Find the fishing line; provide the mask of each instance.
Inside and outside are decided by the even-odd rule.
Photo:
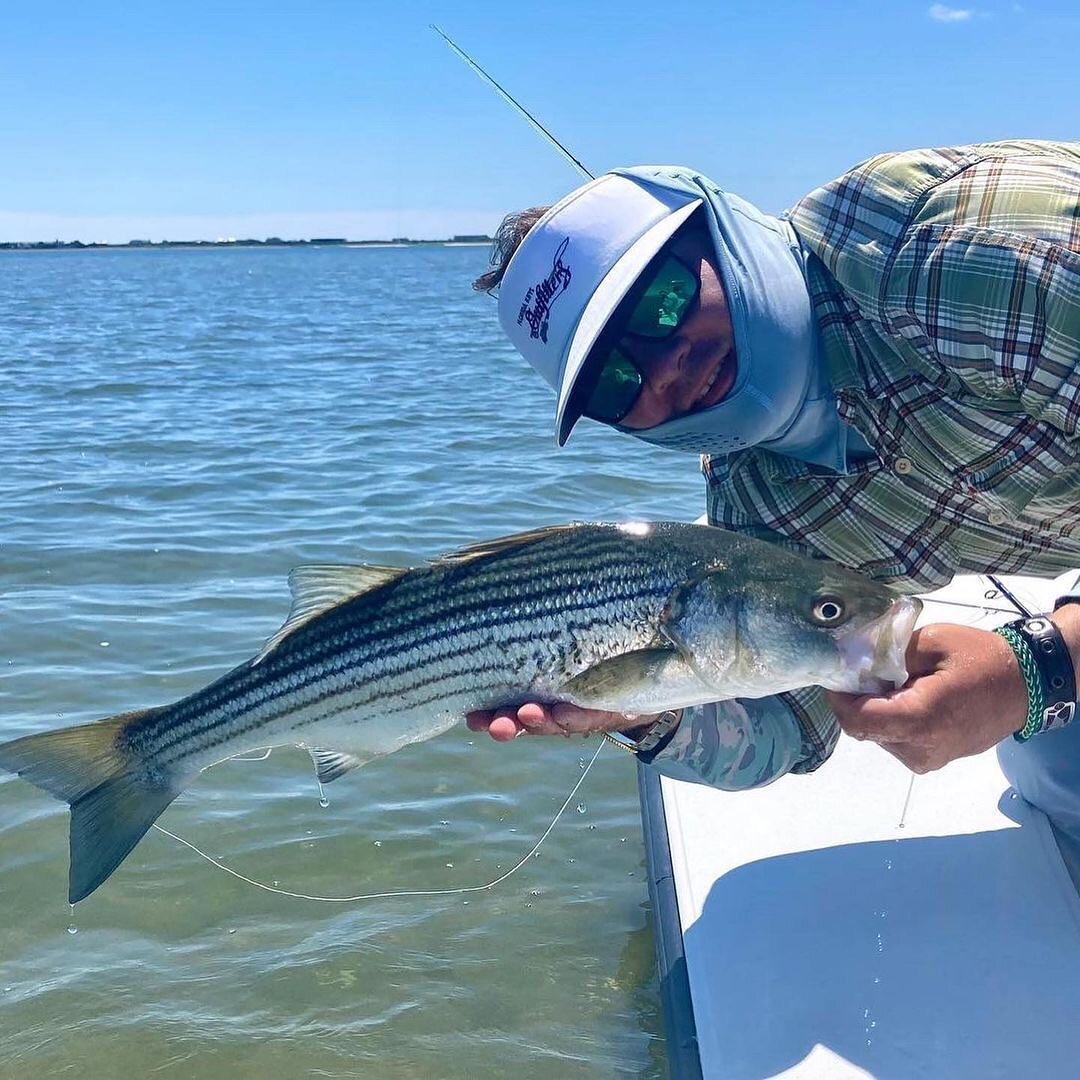
[[[296,899],[332,903],[345,903],[388,898],[459,895],[487,891],[505,881],[538,852],[579,790],[605,745],[601,739],[595,752],[551,822],[527,854],[520,858],[510,869],[486,884],[448,889],[406,890],[370,893],[344,897],[319,896],[289,890],[270,885],[247,876],[227,866],[186,839],[155,823],[152,827],[195,853],[218,869],[241,881],[267,892]]]

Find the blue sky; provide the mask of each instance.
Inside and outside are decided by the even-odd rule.
[[[577,174],[427,29],[437,21],[560,136],[594,171],[646,161],[680,162],[700,168],[726,187],[774,211],[868,155],[882,150],[1010,137],[1080,138],[1080,4],[1075,0],[935,4],[881,0],[638,3],[552,0],[516,4],[424,2],[201,3],[9,3],[0,24],[0,146],[0,240],[346,235],[354,239],[492,230],[504,211],[554,199],[579,183]]]

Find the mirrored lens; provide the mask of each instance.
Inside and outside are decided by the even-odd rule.
[[[609,423],[618,422],[630,412],[641,390],[643,378],[635,364],[618,349],[612,349],[600,372],[583,413],[590,418]]]
[[[670,256],[665,259],[660,268],[636,304],[625,326],[625,330],[636,335],[653,338],[663,338],[669,336],[680,325],[697,294],[699,282],[696,276],[679,260]]]

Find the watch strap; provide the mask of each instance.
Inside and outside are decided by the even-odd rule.
[[[635,739],[620,731],[603,733],[606,739],[623,750],[634,754],[648,764],[670,743],[681,720],[682,710],[667,710],[658,715],[639,737]]]

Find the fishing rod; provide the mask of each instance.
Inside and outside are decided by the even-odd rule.
[[[522,105],[481,66],[437,25],[431,23],[431,29],[441,36],[451,49],[496,90],[505,100],[522,114],[542,135],[562,153],[564,157],[586,177],[591,180],[596,178],[592,172],[530,112]]]

